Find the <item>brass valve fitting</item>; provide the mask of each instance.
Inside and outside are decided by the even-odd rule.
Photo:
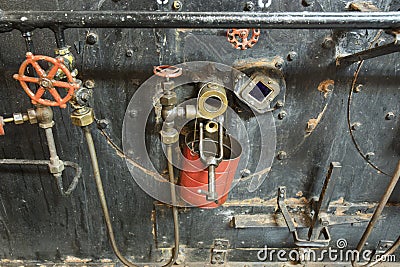
[[[228,106],[228,102],[226,92],[224,87],[218,84],[212,82],[205,84],[201,87],[199,96],[198,105],[198,111],[200,116],[207,119],[212,119],[218,117],[226,112]]]
[[[73,111],[73,112],[71,115],[71,120],[73,125],[83,127],[83,126],[87,126],[93,123],[94,121],[94,113],[92,108],[86,107],[82,107]]]

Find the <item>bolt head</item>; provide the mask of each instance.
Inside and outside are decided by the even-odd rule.
[[[250,176],[251,172],[251,171],[247,169],[242,169],[244,170],[240,170],[242,171],[240,172],[242,177],[246,177]]]
[[[385,117],[386,120],[393,120],[395,118],[395,114],[392,112],[388,112]]]
[[[91,89],[93,89],[95,86],[95,82],[92,80],[86,80],[84,84],[86,88]]]
[[[367,152],[369,153],[365,153],[367,154],[365,155],[368,160],[370,160],[374,158],[375,154],[374,152]]]
[[[325,38],[322,44],[323,48],[326,48],[327,49],[335,47],[335,43],[332,37],[330,36],[329,36]]]
[[[253,11],[255,7],[254,3],[250,1],[248,1],[245,5],[245,6],[244,10],[247,11]]]
[[[98,39],[98,38],[97,34],[93,33],[88,33],[86,37],[86,43],[90,45],[93,45],[97,43]]]
[[[287,153],[284,151],[279,151],[277,155],[278,160],[283,160],[287,158]]]
[[[134,53],[132,49],[127,49],[126,52],[126,56],[128,57],[132,57]]]
[[[294,60],[297,58],[297,53],[293,51],[289,52],[289,53],[287,57],[288,62],[289,61],[293,61]]]
[[[180,10],[182,7],[182,2],[180,1],[174,1],[172,5],[172,8],[175,10]]]
[[[355,122],[357,123],[352,124],[351,128],[353,129],[351,130],[356,130],[360,129],[360,128],[362,124],[359,122]]]
[[[363,87],[362,83],[361,85],[360,83],[359,86],[358,84],[354,90],[355,93],[358,93],[362,91]]]
[[[283,120],[287,115],[286,111],[283,111],[278,114],[278,118],[279,120]]]

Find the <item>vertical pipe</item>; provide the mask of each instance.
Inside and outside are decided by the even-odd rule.
[[[59,160],[59,159],[56,148],[54,137],[52,129],[52,127],[51,127],[43,129],[45,130],[45,132],[47,141],[50,155],[50,160],[51,162],[55,162],[55,161]]]
[[[168,144],[167,149],[167,159],[168,169],[170,184],[171,197],[172,209],[174,225],[174,241],[175,245],[173,253],[173,255],[168,263],[162,267],[169,267],[175,264],[176,260],[178,259],[179,253],[180,240],[179,225],[178,209],[176,205],[177,205],[176,196],[175,184],[174,169],[172,164],[173,154],[172,146]]]

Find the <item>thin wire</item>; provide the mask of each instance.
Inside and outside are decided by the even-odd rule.
[[[382,170],[370,161],[362,151],[354,136],[353,131],[351,124],[351,106],[353,93],[355,89],[355,85],[356,85],[359,74],[364,63],[364,60],[363,60],[359,62],[356,70],[354,76],[350,90],[348,99],[347,112],[347,122],[350,135],[353,143],[360,156],[373,168],[383,174],[390,177],[391,175],[388,174]],[[368,49],[372,48],[383,32],[381,29],[376,35],[370,45]]]

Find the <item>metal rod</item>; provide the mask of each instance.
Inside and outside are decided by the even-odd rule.
[[[209,165],[208,170],[208,189],[207,200],[212,201],[216,201],[218,200],[218,196],[216,190],[216,185],[215,172],[216,166],[214,165]]]
[[[162,12],[152,11],[148,12],[126,11],[0,11],[0,31],[9,31],[13,29],[18,29],[26,31],[36,28],[45,28],[56,29],[61,26],[65,28],[165,28],[243,28],[288,29],[331,29],[335,28],[346,29],[391,29],[400,27],[400,12],[394,12],[290,12],[268,13],[242,12]]]
[[[395,172],[388,186],[377,207],[374,213],[357,246],[357,251],[360,252],[363,248],[373,229],[389,199],[396,185],[400,178],[400,161],[399,161],[396,168]],[[352,265],[355,267],[356,266],[360,266],[354,261],[352,261]],[[368,266],[368,264],[366,265],[361,265],[364,266]]]
[[[75,170],[75,174],[73,179],[71,183],[66,191],[64,191],[64,189],[62,181],[62,176],[60,176],[56,177],[57,184],[59,192],[64,196],[69,196],[75,189],[78,183],[82,173],[82,168],[77,164],[73,162],[65,161],[64,166],[70,167],[74,169]],[[48,160],[39,160],[17,159],[0,159],[0,165],[39,165],[48,166],[51,162]]]

